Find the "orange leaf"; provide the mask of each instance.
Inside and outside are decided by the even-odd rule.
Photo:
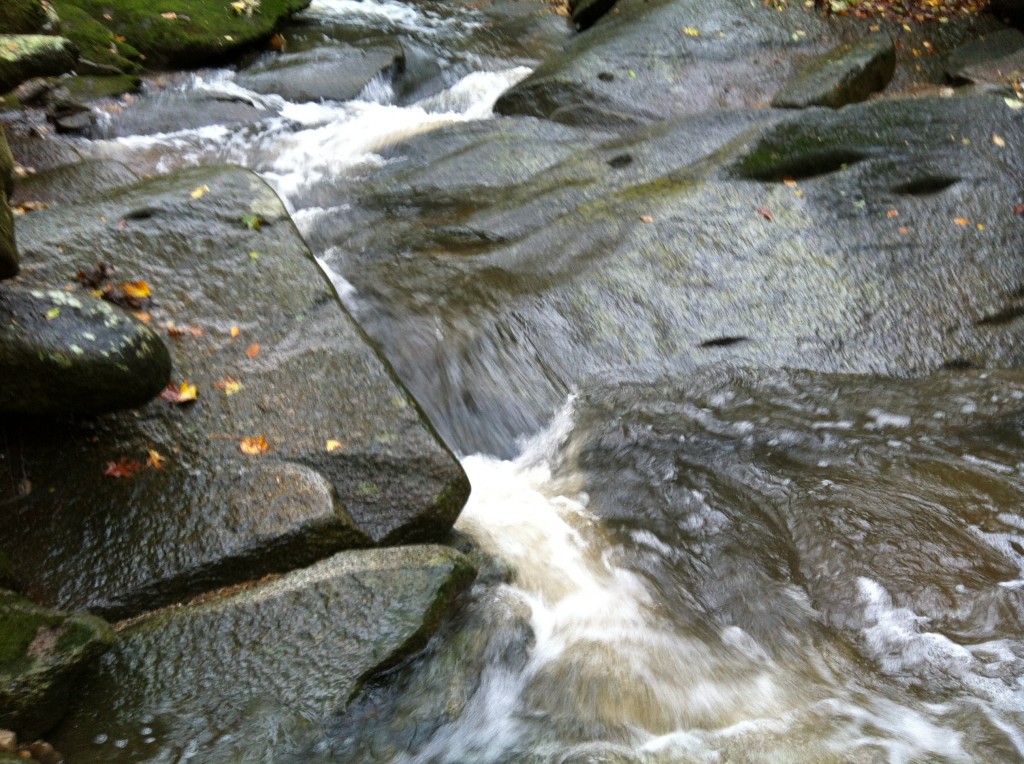
[[[260,347],[259,343],[252,343],[246,350],[246,355],[250,358],[255,358],[260,352]]]
[[[146,324],[150,323],[152,319],[152,315],[148,312],[144,311],[136,311],[134,314],[137,319],[141,322]]]
[[[239,446],[241,451],[248,455],[258,455],[264,453],[269,450],[269,445],[264,435],[256,437],[246,437],[241,439]]]
[[[172,382],[160,393],[160,397],[173,404],[182,404],[197,401],[198,393],[197,387],[184,380],[180,387],[176,387]]]
[[[342,449],[344,448],[344,444],[338,440],[332,439],[328,439],[326,442],[326,451],[330,453],[331,452]]]
[[[168,322],[165,327],[169,335],[173,337],[181,337],[187,334],[193,337],[200,337],[205,335],[203,329],[197,327],[183,326],[179,326],[172,322]]]
[[[126,296],[130,298],[139,299],[145,298],[151,296],[152,290],[146,281],[142,280],[132,282],[128,282],[121,285],[121,289]]]
[[[166,458],[154,449],[148,449],[148,457],[146,461],[146,466],[162,472],[165,466]]]
[[[116,462],[112,461],[107,463],[103,475],[118,478],[128,478],[132,477],[134,473],[141,469],[142,465],[136,460],[130,459],[127,457],[122,457]]]
[[[790,188],[796,188],[797,184],[796,180],[791,177],[786,177],[782,179],[784,184],[785,185]]]
[[[956,217],[953,222],[959,226],[966,226],[970,224],[969,218],[961,217]]]
[[[886,214],[889,219],[895,218],[899,216],[898,210],[894,209],[889,209]]]
[[[229,376],[222,380],[215,382],[215,387],[223,391],[225,395],[230,396],[240,391],[243,387],[241,381]]]

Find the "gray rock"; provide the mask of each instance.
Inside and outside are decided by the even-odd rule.
[[[40,172],[63,165],[81,162],[83,157],[70,141],[59,137],[50,137],[44,138],[19,136],[11,140],[10,145],[15,161],[24,168],[26,173]]]
[[[382,78],[389,82],[404,69],[404,53],[400,44],[393,41],[382,41],[371,46],[335,45],[294,53],[270,55],[238,74],[236,80],[241,86],[262,94],[277,94],[290,101],[301,102],[326,100],[345,101],[353,99],[374,79]]]
[[[865,100],[873,93],[884,89],[891,79],[895,70],[896,52],[894,42],[887,34],[878,33],[854,42],[844,44],[811,61],[804,70],[772,99],[772,106],[783,108],[806,108],[810,106],[823,106],[835,108]]]
[[[817,52],[817,47],[804,41],[820,39],[826,32],[820,19],[793,7],[781,13],[765,13],[763,6],[739,0],[624,0],[600,23],[570,40],[562,54],[546,61],[528,77],[504,93],[494,106],[497,113],[544,117],[569,124],[626,127],[671,116],[721,109],[764,105],[795,69],[793,53]]]
[[[48,205],[71,202],[81,199],[86,200],[109,191],[138,182],[138,176],[126,166],[118,162],[107,160],[89,160],[63,165],[31,174],[17,180],[11,199],[11,204],[18,205],[31,201]]]
[[[8,287],[0,291],[0,413],[39,416],[88,416],[142,405],[162,390],[170,378],[171,360],[167,348],[158,335],[123,311],[110,304],[86,294],[74,294],[61,290],[29,290]]]
[[[32,493],[19,497],[17,485],[1,485],[5,500],[0,510],[5,532],[0,547],[39,599],[123,617],[214,587],[308,564],[342,548],[444,538],[470,490],[462,469],[339,303],[274,192],[254,174],[237,168],[206,168],[160,178],[82,203],[51,208],[24,216],[22,281],[32,283],[66,279],[104,259],[116,269],[115,282],[144,279],[152,286],[152,325],[187,327],[171,342],[176,382],[198,385],[198,402],[177,407],[158,399],[137,412],[37,431],[5,424],[4,432],[25,448]],[[104,475],[107,465],[125,459],[145,462],[150,448],[166,457],[165,469],[145,468],[123,480]],[[260,456],[241,452],[241,439],[264,436],[270,449]],[[242,386],[230,397],[223,389],[232,377]]]
[[[73,68],[78,56],[77,48],[67,38],[45,35],[0,35],[0,93],[6,93],[22,82],[33,77],[58,75],[69,71]]]
[[[4,130],[0,126],[0,280],[10,278],[18,274],[19,258],[15,239],[13,215],[8,202],[13,189],[14,173],[14,160],[6,138]]]
[[[335,710],[343,707],[366,679],[423,647],[460,591],[473,579],[472,566],[456,551],[438,545],[343,553],[264,585],[212,600],[151,614],[120,631],[118,643],[85,688],[74,711],[52,740],[71,761],[100,757],[110,762],[162,761],[179,757],[186,751],[205,762],[280,761],[317,732]]]
[[[1024,79],[1024,34],[1016,30],[1008,29],[986,35],[956,48],[949,56],[945,71],[946,76],[954,83],[980,83],[1007,84]]]
[[[114,643],[114,633],[108,624],[96,617],[84,614],[68,614],[38,607],[19,595],[0,589],[0,729],[7,728],[14,731],[23,738],[32,738],[44,733],[56,725],[67,709],[75,682],[84,668],[107,650]]]
[[[1023,172],[1024,112],[1012,108],[999,96],[875,101],[838,110],[738,111],[672,120],[611,140],[548,123],[502,120],[417,137],[388,156],[397,160],[352,190],[352,210],[309,233],[319,251],[332,250],[331,266],[355,286],[362,321],[449,440],[461,450],[508,453],[514,438],[542,427],[571,390],[595,375],[647,379],[725,359],[751,364],[908,375],[948,365],[1011,365],[1023,362],[1024,334],[1017,284],[1024,284],[1024,225],[1013,213]]]

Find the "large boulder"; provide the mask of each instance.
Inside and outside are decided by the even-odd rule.
[[[724,359],[775,366],[912,375],[944,366],[1021,364],[1024,335],[1018,286],[1024,283],[1024,220],[1012,211],[1020,196],[1024,112],[998,96],[881,100],[834,110],[720,112],[668,121],[610,140],[589,132],[534,121],[500,120],[418,136],[388,155],[400,158],[354,189],[350,213],[312,228],[309,235],[334,268],[355,286],[353,302],[367,306],[359,316],[425,408],[459,449],[507,454],[516,437],[542,427],[571,390],[592,376],[623,375],[646,379]]]
[[[0,94],[8,92],[22,82],[33,77],[58,75],[70,71],[74,66],[78,58],[78,49],[71,41],[63,37],[47,35],[0,35]]]
[[[35,212],[22,218],[23,284],[73,282],[78,270],[93,280],[104,275],[98,261],[116,270],[106,286],[145,282],[153,294],[138,305],[152,326],[168,332],[175,372],[171,403],[161,398],[134,413],[34,428],[17,421],[2,422],[2,431],[23,453],[27,482],[4,483],[0,516],[7,531],[0,540],[21,584],[42,602],[123,616],[156,607],[206,589],[310,563],[345,547],[443,539],[465,501],[470,487],[458,463],[340,304],[274,192],[254,174],[237,168],[204,168],[156,179],[105,196]],[[197,387],[198,400],[189,404],[186,382]]]
[[[237,4],[204,0],[177,0],[171,9],[163,9],[133,0],[53,0],[58,12],[64,23],[63,31],[81,47],[83,57],[91,61],[129,65],[130,60],[144,60],[147,66],[189,68],[221,61],[269,37],[289,15],[309,5],[310,0],[238,0]],[[118,52],[111,57],[110,45]]]
[[[841,45],[810,62],[802,72],[772,98],[771,106],[783,108],[805,108],[811,106],[824,106],[835,108],[867,99],[872,93],[882,90],[892,78],[896,64],[896,51],[894,42],[887,34],[877,33],[853,42]]]
[[[119,632],[118,643],[83,689],[74,710],[52,741],[72,761],[100,760],[112,762],[160,761],[180,758],[185,752],[206,762],[282,761],[318,732],[372,674],[391,667],[424,646],[457,596],[473,579],[473,568],[462,555],[445,547],[423,546],[343,553],[269,583],[196,604],[165,610],[139,619]]]
[[[11,729],[24,738],[33,738],[53,728],[66,711],[75,681],[86,667],[106,651],[114,643],[114,633],[108,624],[96,617],[84,614],[69,614],[38,607],[19,595],[0,589],[0,730]]]
[[[0,289],[0,415],[67,416],[85,416],[139,406],[150,400],[167,385],[171,371],[171,359],[166,346],[157,334],[127,313],[100,299],[84,294],[70,294],[63,290],[25,290],[21,288]]]

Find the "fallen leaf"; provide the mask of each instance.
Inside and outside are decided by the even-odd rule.
[[[123,283],[121,289],[127,297],[135,299],[142,299],[151,296],[152,292],[151,288],[147,282],[143,280],[138,280],[133,282]]]
[[[755,210],[759,215],[770,222],[774,222],[775,218],[774,214],[768,209],[764,207],[759,207]]]
[[[117,461],[107,462],[103,475],[118,478],[128,478],[132,477],[134,473],[142,469],[142,464],[136,460],[126,457],[122,457]]]
[[[783,177],[783,184],[790,188],[796,188],[797,184],[796,180],[791,177]]]
[[[206,195],[210,190],[209,186],[205,184],[196,188],[190,193],[190,197],[195,200],[199,199]]]
[[[1006,144],[1005,140],[1000,136],[996,134],[993,134],[992,139],[993,143],[998,147],[1003,148],[1007,145]]]
[[[701,33],[700,30],[694,27],[688,26],[683,29],[684,34],[691,37],[699,37]]]
[[[251,251],[248,256],[251,260],[255,261],[259,259],[260,257],[260,253],[255,251]]]
[[[239,444],[240,450],[247,455],[258,455],[267,452],[270,448],[265,436],[261,435],[257,437],[246,437],[242,438]]]
[[[162,18],[170,20],[174,20],[178,18],[178,14],[174,12],[163,12],[159,14]]]
[[[76,280],[83,285],[93,289],[97,288],[104,282],[111,278],[115,269],[106,262],[100,261],[94,268],[87,271],[78,271],[76,275]]]
[[[887,218],[892,219],[898,217],[899,213],[897,209],[889,209],[886,214]]]
[[[640,217],[641,222],[646,223],[653,223],[654,221],[654,217],[649,215],[644,215]]]
[[[167,333],[173,337],[181,337],[188,335],[195,337],[200,337],[205,335],[204,330],[198,327],[176,325],[174,322],[168,322],[165,326]]]
[[[899,233],[904,235],[909,233],[910,232],[909,228],[905,226],[901,226],[898,230]]]
[[[331,452],[342,449],[344,448],[344,444],[338,440],[332,439],[328,439],[326,442],[326,451],[330,453]]]
[[[164,470],[166,458],[154,449],[148,449],[148,455],[145,466],[160,471]]]
[[[1024,203],[1014,205],[1013,212],[1014,214],[1020,216],[1024,216]]]
[[[260,230],[265,221],[259,214],[248,213],[242,216],[241,221],[246,227],[252,230]]]
[[[145,311],[136,311],[134,314],[137,319],[141,322],[145,324],[150,323],[152,319],[152,315]]]
[[[225,395],[230,396],[240,391],[243,387],[241,381],[229,376],[222,380],[215,382],[215,387],[223,391]]]
[[[60,316],[61,310],[59,307],[54,307],[46,311],[45,315],[48,320],[52,320]]]
[[[252,343],[246,350],[246,355],[250,358],[255,358],[260,352],[260,347],[259,343]]]
[[[160,397],[172,404],[184,404],[196,401],[198,396],[198,391],[196,386],[191,384],[186,380],[178,387],[171,383],[160,393]]]
[[[968,218],[962,217],[956,217],[953,221],[956,225],[961,226],[967,226],[971,224]]]
[[[233,338],[239,336],[241,329],[237,326],[232,326],[230,329],[230,336]]]

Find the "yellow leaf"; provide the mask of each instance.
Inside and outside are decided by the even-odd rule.
[[[192,199],[199,199],[206,195],[210,190],[209,186],[205,184],[194,189],[190,194]]]
[[[223,391],[228,396],[233,395],[241,390],[243,386],[239,380],[229,376],[215,383],[215,387]]]
[[[264,435],[256,437],[245,437],[241,439],[239,446],[241,451],[248,455],[258,455],[264,453],[269,450],[269,445]]]
[[[198,390],[196,386],[186,380],[177,388],[172,382],[160,393],[160,397],[173,404],[182,404],[191,402],[197,400],[198,394]]]
[[[338,440],[332,439],[328,439],[326,442],[326,451],[330,453],[331,452],[344,448],[344,444]]]
[[[151,296],[152,290],[146,281],[142,280],[121,284],[121,288],[126,295],[131,298],[135,298],[139,299]]]
[[[683,29],[684,34],[691,37],[699,37],[701,33],[700,30],[694,27],[688,26]]]
[[[158,470],[163,470],[165,465],[166,458],[154,449],[148,449],[148,457],[146,462],[146,466]]]
[[[240,335],[240,328],[237,326],[232,326],[230,329],[230,337],[234,338]]]

